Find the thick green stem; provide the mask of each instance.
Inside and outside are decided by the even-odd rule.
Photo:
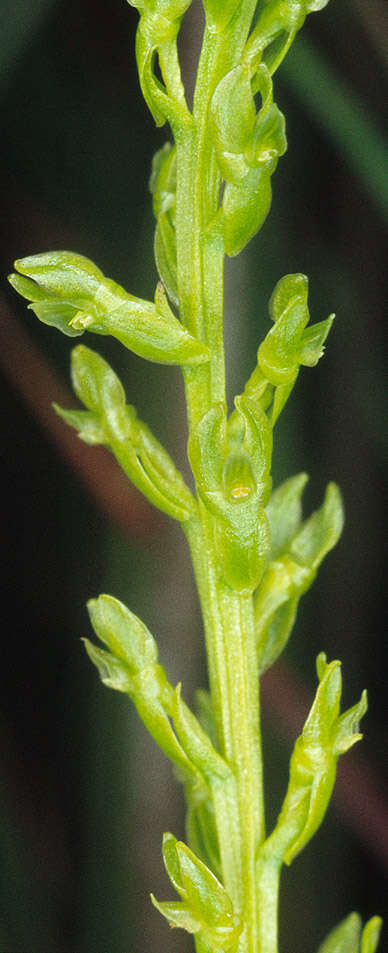
[[[209,364],[185,372],[186,392],[189,426],[194,425],[214,402],[225,400],[225,367],[223,337],[223,263],[224,253],[222,236],[212,224],[218,209],[222,179],[216,163],[208,123],[208,110],[219,76],[231,69],[237,64],[249,31],[257,0],[243,0],[238,14],[226,30],[218,34],[212,34],[205,28],[194,96],[192,121],[174,129],[177,153],[176,231],[180,318],[185,326],[208,346],[211,354]]]
[[[259,701],[259,684],[254,633],[252,599],[235,591],[226,584],[220,572],[213,518],[201,502],[199,519],[187,529],[204,618],[211,695],[220,750],[232,768],[233,776],[230,782],[222,782],[213,792],[213,797],[223,877],[224,882],[243,925],[237,953],[261,953],[255,866],[257,853],[264,838],[264,816]],[[227,31],[213,36],[205,29],[194,100],[192,121],[174,132],[177,146],[177,180],[176,225],[180,317],[187,328],[209,346],[210,362],[184,372],[190,431],[215,402],[225,401],[225,365],[223,339],[223,240],[214,223],[219,203],[221,177],[217,167],[208,124],[208,106],[219,76],[236,66],[247,37],[256,2],[249,0],[242,4]]]
[[[265,846],[256,866],[257,900],[258,904],[259,953],[278,953],[278,907],[279,885],[282,862],[278,856],[273,856],[272,851],[267,851]]]
[[[244,924],[238,953],[259,953],[259,933],[255,865],[258,848],[264,837],[264,817],[259,706],[259,687],[253,622],[252,599],[235,592],[221,580],[217,562],[217,554],[214,548],[212,523],[207,514],[203,513],[203,533],[197,528],[189,538],[202,606],[204,620],[211,692],[220,750],[233,770],[234,783],[220,785],[214,798],[214,803],[224,883]]]

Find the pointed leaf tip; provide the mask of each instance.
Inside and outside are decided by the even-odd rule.
[[[127,694],[130,691],[131,685],[129,673],[126,667],[123,663],[108,652],[101,649],[85,638],[83,640],[87,654],[98,670],[102,683],[107,687]]]
[[[338,924],[329,934],[320,946],[317,953],[359,953],[359,946],[361,934],[362,924],[361,918],[358,913],[353,912]]]
[[[361,949],[361,953],[375,953],[377,948],[383,923],[382,919],[378,916],[373,916],[365,926],[362,934]]]
[[[185,929],[188,933],[193,934],[199,933],[203,926],[200,920],[197,919],[191,910],[184,903],[176,902],[159,902],[152,893],[151,896],[151,902],[158,912],[168,920],[169,924],[172,928],[180,928]]]
[[[166,871],[172,884],[180,895],[182,899],[187,899],[187,892],[183,884],[182,879],[178,853],[177,848],[177,840],[173,834],[168,832],[163,835],[162,855]]]

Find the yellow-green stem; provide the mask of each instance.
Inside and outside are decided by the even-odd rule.
[[[264,836],[264,816],[259,704],[259,687],[253,622],[252,599],[234,592],[221,579],[214,547],[212,522],[205,511],[202,516],[202,529],[198,526],[188,534],[203,612],[212,702],[220,750],[233,769],[234,784],[220,785],[214,800],[215,813],[224,883],[244,924],[238,953],[259,953],[259,933],[255,866],[257,853]]]
[[[223,879],[243,925],[237,953],[261,953],[255,864],[258,850],[264,838],[264,815],[259,703],[259,684],[254,633],[252,599],[231,589],[221,577],[215,539],[214,519],[200,502],[200,516],[187,529],[204,619],[211,695],[220,750],[232,768],[234,780],[219,785],[213,796]],[[221,59],[225,72],[236,64],[247,36],[255,5],[254,0],[242,3],[228,30],[228,43],[224,35],[212,35],[205,29],[194,100],[192,121],[174,131],[177,148],[177,193],[176,216],[178,279],[181,319],[187,328],[209,346],[210,362],[184,372],[189,426],[190,431],[215,402],[225,401],[225,366],[223,336],[223,237],[213,226],[219,202],[221,177],[216,165],[208,124],[208,109]]]

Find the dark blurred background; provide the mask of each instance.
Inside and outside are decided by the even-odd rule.
[[[3,475],[3,625],[1,678],[0,953],[184,953],[193,949],[190,938],[170,931],[148,902],[151,888],[161,900],[170,894],[159,851],[164,829],[184,835],[181,793],[163,759],[124,698],[101,687],[79,640],[89,632],[85,600],[105,590],[124,600],[152,629],[172,682],[182,679],[187,700],[206,679],[199,613],[186,550],[178,528],[147,506],[117,473],[109,456],[82,446],[51,411],[51,400],[70,406],[68,376],[70,341],[39,324],[3,279],[0,302]],[[388,145],[388,20],[386,0],[334,0],[320,15],[312,16],[276,78],[277,100],[287,117],[289,149],[275,174],[273,210],[262,232],[238,261],[226,265],[226,335],[231,395],[241,389],[255,362],[255,348],[268,327],[267,302],[277,278],[295,270],[309,274],[312,318],[319,321],[335,310],[339,316],[318,369],[304,370],[279,426],[273,482],[304,469],[312,476],[305,496],[307,511],[320,503],[327,480],[336,479],[344,491],[347,520],[342,540],[320,571],[320,578],[304,601],[287,655],[264,680],[263,692],[269,823],[275,818],[286,784],[289,752],[312,695],[316,652],[343,659],[345,705],[353,704],[368,685],[370,705],[362,748],[344,759],[335,799],[319,835],[284,876],[281,910],[281,953],[313,953],[328,930],[352,909],[387,915],[388,866],[386,565],[387,355]],[[139,93],[134,55],[137,12],[121,0],[2,0],[0,48],[1,154],[1,274],[6,277],[16,257],[64,247],[86,254],[136,295],[152,297],[156,280],[152,249],[153,220],[147,185],[152,154],[168,138],[168,130],[156,130]],[[185,467],[185,416],[179,371],[146,364],[108,339],[97,338],[96,345],[122,376],[130,400]],[[195,0],[181,41],[188,82],[199,28],[199,3]],[[388,948],[385,932],[380,951]]]

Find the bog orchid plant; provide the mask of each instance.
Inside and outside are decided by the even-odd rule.
[[[324,817],[334,785],[338,758],[360,739],[359,723],[367,707],[366,695],[341,715],[341,665],[320,653],[316,664],[318,684],[315,698],[291,757],[288,788],[274,829],[265,833],[259,694],[259,677],[276,661],[288,642],[302,594],[311,586],[321,562],[340,537],[343,521],[341,496],[336,484],[329,484],[322,506],[305,520],[300,502],[308,476],[299,473],[271,492],[271,461],[274,428],[303,366],[317,365],[334,317],[310,325],[307,277],[292,273],[278,280],[269,304],[270,329],[258,347],[256,366],[229,414],[226,405],[223,330],[223,257],[238,255],[262,226],[270,209],[273,173],[286,149],[285,120],[274,100],[273,77],[308,15],[325,7],[329,0],[203,0],[205,23],[192,107],[188,106],[181,78],[177,41],[182,19],[192,0],[130,0],[140,13],[135,50],[142,93],[158,127],[168,122],[173,137],[154,156],[150,185],[156,222],[155,255],[159,278],[153,302],[137,298],[106,277],[88,258],[66,251],[47,252],[18,260],[10,280],[41,321],[76,339],[86,332],[112,336],[143,359],[182,366],[189,426],[188,454],[196,489],[193,493],[161,444],[128,403],[116,373],[99,354],[80,343],[72,351],[72,382],[84,410],[55,409],[85,443],[108,446],[129,478],[154,505],[180,522],[191,552],[203,615],[210,689],[198,691],[196,714],[186,705],[180,685],[173,687],[159,662],[156,642],[144,623],[114,597],[104,594],[89,602],[90,621],[103,648],[85,639],[86,649],[104,684],[130,697],[149,732],[173,764],[187,802],[187,844],[166,833],[163,842],[163,861],[178,898],[172,901],[151,900],[169,924],[193,934],[196,953],[278,953],[278,899],[280,874],[311,840]],[[376,916],[364,926],[353,912],[320,944],[319,953],[375,953],[382,921]]]

